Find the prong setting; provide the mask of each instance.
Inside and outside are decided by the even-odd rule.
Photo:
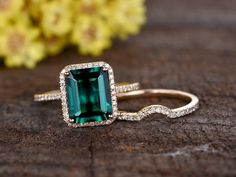
[[[64,73],[65,76],[69,76],[70,75],[68,71]]]

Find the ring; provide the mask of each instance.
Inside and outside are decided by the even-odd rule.
[[[175,118],[189,114],[196,110],[199,105],[199,99],[194,95],[183,91],[163,89],[145,89],[139,90],[139,83],[133,83],[129,84],[127,83],[115,84],[113,71],[111,66],[104,62],[95,62],[91,63],[87,63],[68,65],[60,72],[59,81],[60,79],[60,91],[56,90],[40,94],[34,95],[34,100],[37,101],[61,100],[63,117],[64,121],[70,126],[75,128],[80,127],[106,125],[110,124],[116,120],[138,121],[151,114],[156,113],[161,113],[171,118]],[[175,97],[189,101],[188,105],[173,109],[160,105],[153,105],[147,106],[137,112],[127,112],[118,110],[117,104],[117,100],[128,99],[136,97],[141,97],[144,96],[160,96]]]
[[[75,127],[79,127],[101,125],[110,124],[116,119],[117,115],[117,93],[123,93],[139,89],[139,83],[130,83],[132,84],[125,83],[115,84],[113,71],[112,67],[108,64],[104,62],[95,62],[91,63],[74,64],[66,66],[60,73],[59,79],[60,81],[60,91],[58,90],[51,91],[41,94],[34,94],[34,101],[40,101],[61,100],[62,104],[62,109],[64,120],[69,126]]]
[[[188,104],[184,106],[172,109],[162,105],[153,105],[147,106],[141,109],[140,111],[136,112],[131,112],[119,111],[118,114],[117,119],[121,120],[134,121],[139,121],[143,119],[145,117],[151,114],[158,113],[165,115],[170,118],[177,118],[191,113],[198,109],[199,105],[199,101],[198,97],[192,94],[185,92],[177,90],[165,89],[141,89],[143,90],[138,90],[125,93],[120,93],[117,95],[118,99],[127,99],[139,97],[149,97],[158,96],[171,97],[181,99],[189,102],[188,103]]]

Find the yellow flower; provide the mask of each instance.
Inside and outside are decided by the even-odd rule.
[[[5,64],[9,67],[16,67],[25,66],[29,68],[33,68],[37,62],[41,60],[44,56],[44,47],[42,43],[38,40],[39,32],[38,30],[19,22],[18,24],[13,24],[5,27],[5,31],[1,34],[0,39],[0,52],[5,58],[4,57]]]
[[[92,17],[96,17],[103,16],[104,10],[105,10],[106,0],[77,0],[75,3],[74,8],[75,6],[75,18],[77,18],[77,16],[82,16],[84,15]]]
[[[68,1],[50,1],[48,2],[43,4],[42,7],[42,22],[41,20],[42,29],[45,35],[49,37],[54,36],[62,36],[68,34],[68,33],[71,29],[72,21],[71,22],[72,14],[70,11],[70,7],[67,2]]]
[[[144,0],[0,0],[0,57],[4,60],[6,65],[10,67],[17,67],[24,66],[31,68],[47,54],[52,55],[58,54],[67,45],[73,44],[77,46],[80,54],[97,56],[102,54],[103,50],[111,46],[111,42],[112,38],[119,37],[123,39],[127,38],[130,34],[137,34],[145,21],[145,11]]]
[[[41,18],[41,9],[42,5],[48,0],[26,0],[25,2],[25,6],[24,10],[25,10],[29,13],[27,14],[31,16],[35,19],[37,19]]]
[[[67,42],[66,38],[63,37],[61,38],[55,36],[48,38],[44,38],[43,41],[45,46],[46,52],[50,55],[55,55],[62,51],[62,50],[65,46]]]
[[[15,17],[20,11],[24,4],[24,0],[0,0],[0,28],[4,27],[7,22],[10,18]]]
[[[100,55],[104,49],[108,48],[111,44],[111,41],[110,36],[111,38],[110,30],[105,23],[105,22],[98,18],[97,19],[93,19],[84,16],[84,17],[79,18],[76,23],[72,32],[72,42],[78,46],[79,50],[83,55],[90,54],[96,56]]]
[[[144,0],[113,0],[108,3],[107,10],[108,22],[110,25],[114,33],[118,36],[123,39],[127,38],[129,34],[136,34],[140,31],[140,26],[144,24],[145,20],[145,11]]]

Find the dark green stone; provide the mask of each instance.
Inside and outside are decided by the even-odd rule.
[[[71,70],[66,78],[66,86],[68,106],[69,114],[69,118],[74,120],[75,123],[98,122],[102,121],[107,120],[112,113],[111,95],[110,88],[109,80],[107,71],[103,71],[102,67],[93,67],[95,68],[83,69]]]

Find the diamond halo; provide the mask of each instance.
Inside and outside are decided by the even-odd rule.
[[[114,78],[114,75],[112,67],[108,64],[104,62],[95,62],[91,63],[88,63],[74,64],[66,66],[60,73],[59,79],[60,81],[61,100],[62,104],[62,109],[64,121],[68,124],[68,126],[76,128],[79,127],[95,126],[104,125],[108,125],[115,121],[116,118],[118,113],[117,105],[116,90]],[[92,68],[95,67],[102,67],[102,69],[108,71],[109,82],[111,95],[112,105],[112,114],[109,119],[104,121],[98,122],[90,122],[75,124],[77,123],[72,122],[70,118],[69,117],[69,113],[68,106],[66,89],[65,78],[65,74],[68,72],[72,70],[79,69],[87,69]]]

